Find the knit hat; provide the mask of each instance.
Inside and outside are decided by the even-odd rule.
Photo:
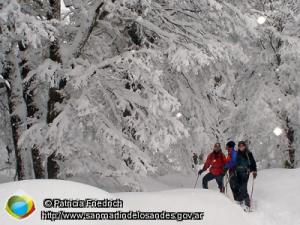
[[[244,141],[239,141],[238,144],[238,146],[242,145],[247,146],[246,142]]]
[[[234,141],[229,141],[226,145],[226,147],[233,148],[234,148],[236,144],[235,143]]]

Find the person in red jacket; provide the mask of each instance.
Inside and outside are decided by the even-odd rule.
[[[213,148],[213,152],[209,154],[203,168],[197,173],[200,175],[209,168],[209,173],[208,173],[204,176],[202,181],[202,185],[204,189],[208,189],[208,182],[214,179],[215,179],[221,192],[224,193],[225,188],[224,187],[224,181],[223,183],[225,171],[224,170],[224,166],[226,163],[226,158],[222,151],[220,143],[216,143]]]

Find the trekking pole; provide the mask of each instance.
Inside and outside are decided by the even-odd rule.
[[[227,172],[226,176],[227,178],[225,186],[226,190],[225,191],[225,196],[226,194],[228,198],[229,196],[227,195],[228,189],[228,184],[229,184],[231,179],[233,176],[233,174],[229,174],[229,172]]]
[[[200,175],[198,174],[195,185],[194,186],[194,190],[196,188],[198,181]]]
[[[254,188],[255,180],[253,176],[253,178],[252,185],[250,199],[250,210],[252,208],[253,196]]]
[[[228,178],[228,173],[226,173],[226,178],[225,191],[225,195],[227,195],[228,186],[229,176]]]

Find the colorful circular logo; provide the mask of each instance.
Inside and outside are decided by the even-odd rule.
[[[6,208],[5,208],[8,213],[8,214],[17,219],[24,219],[32,214],[35,210],[35,206],[33,200],[29,197],[24,195],[20,196],[16,196],[16,195],[10,198],[7,203]]]

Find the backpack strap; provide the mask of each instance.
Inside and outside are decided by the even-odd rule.
[[[247,158],[249,167],[249,171],[248,171],[250,174],[251,162],[249,156],[248,152],[249,153],[248,149],[246,152],[246,154]]]

